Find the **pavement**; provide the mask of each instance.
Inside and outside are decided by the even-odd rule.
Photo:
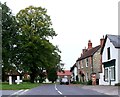
[[[99,92],[99,93],[103,93],[107,95],[119,95],[119,97],[120,97],[120,87],[116,86],[106,86],[94,85],[95,86],[91,85],[78,85],[84,89],[88,89]]]

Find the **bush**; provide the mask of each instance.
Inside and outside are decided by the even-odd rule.
[[[88,85],[92,85],[92,80],[88,80],[87,82],[81,82],[75,81],[71,83],[75,84],[79,84]]]
[[[30,80],[28,79],[23,79],[23,82],[30,82]]]
[[[87,83],[85,82],[74,81],[73,84],[83,84],[83,85]]]
[[[89,80],[85,83],[88,85],[92,85],[92,80]]]
[[[81,84],[81,82],[75,81],[71,83],[75,84]]]
[[[116,83],[118,84],[115,84],[115,86],[120,86],[120,83]]]

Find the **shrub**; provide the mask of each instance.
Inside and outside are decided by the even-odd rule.
[[[81,84],[81,82],[75,81],[74,80],[73,84]]]
[[[92,80],[89,80],[85,83],[88,85],[92,85]]]
[[[23,82],[30,82],[30,80],[28,79],[23,79]]]
[[[120,83],[116,83],[118,84],[115,84],[115,86],[120,86]]]
[[[81,84],[85,85],[87,83],[85,82],[74,81],[73,84]]]

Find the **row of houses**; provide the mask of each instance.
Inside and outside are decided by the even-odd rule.
[[[88,47],[83,49],[80,57],[76,60],[75,64],[71,67],[70,71],[72,72],[72,79],[73,81],[86,82],[90,80],[94,80],[92,78],[93,76],[91,75],[95,75],[95,84],[104,85],[116,85],[114,84],[120,83],[120,36],[118,35],[109,35],[107,34],[106,36],[100,39],[100,44],[95,47],[92,47],[92,43],[90,39],[88,42]]]

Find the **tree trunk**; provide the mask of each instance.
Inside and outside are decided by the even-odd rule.
[[[36,70],[33,68],[31,68],[30,81],[32,83],[34,83],[36,75]]]
[[[2,82],[5,82],[5,73],[3,71],[2,76]]]
[[[45,75],[43,73],[43,68],[38,71],[40,71],[39,76],[40,78],[39,83],[42,83],[44,80]]]
[[[3,67],[2,70],[2,82],[8,81],[6,79],[5,71]]]
[[[34,73],[31,73],[30,76],[30,82],[33,83],[34,83],[35,77]]]
[[[54,83],[54,81],[51,82]]]

